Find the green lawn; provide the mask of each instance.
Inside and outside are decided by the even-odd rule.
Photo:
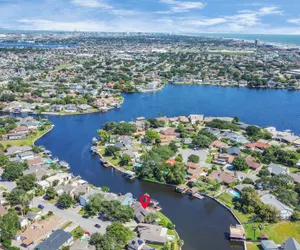
[[[261,248],[260,249],[261,243],[247,243],[247,250],[260,250]]]
[[[41,211],[41,209],[36,207],[32,207],[34,208],[30,208],[31,211],[37,213]]]
[[[274,240],[275,243],[279,244],[291,237],[294,237],[299,243],[300,239],[300,223],[293,222],[287,221],[282,221],[275,224],[270,224],[262,223],[264,226],[262,233],[264,233],[268,234],[269,238],[269,239]],[[256,239],[255,238],[259,237],[260,233],[259,229],[256,230],[256,234],[254,238],[254,234],[253,227],[254,225],[258,228],[257,225],[260,223],[253,223],[249,224],[245,224],[244,226],[247,232],[247,238],[252,239]]]
[[[79,226],[77,227],[73,230],[71,231],[71,235],[72,234],[74,238],[78,239],[82,237],[82,236],[85,232],[85,230],[83,229]]]
[[[33,135],[29,135],[26,139],[18,140],[5,140],[0,142],[5,148],[9,145],[14,146],[20,146],[27,145],[32,146],[36,140],[48,132],[52,129],[52,126],[48,126],[45,130],[37,130],[37,132]]]
[[[233,207],[232,199],[233,197],[227,193],[225,192],[223,192],[219,197],[218,195],[217,199],[226,205],[231,208]]]
[[[212,161],[212,156],[208,155],[205,161],[206,163],[210,164]]]
[[[68,221],[68,222],[64,224],[61,228],[63,230],[70,226],[72,223],[72,221]]]
[[[241,222],[242,223],[248,222],[252,215],[248,214],[245,214],[235,209],[233,209],[234,206],[232,202],[233,196],[225,192],[218,197],[216,198],[220,201],[229,207],[232,208],[235,214]]]

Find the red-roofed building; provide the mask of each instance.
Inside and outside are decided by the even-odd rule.
[[[165,135],[170,135],[178,137],[179,135],[180,137],[180,133],[176,132],[176,129],[174,128],[169,128],[167,129],[161,133]]]
[[[229,184],[238,180],[233,176],[227,173],[221,171],[213,170],[209,176],[207,178],[211,180],[215,180],[219,182],[222,182],[226,184]]]
[[[31,166],[35,166],[42,165],[44,162],[43,158],[39,157],[35,157],[37,158],[28,159],[27,162],[28,160],[28,165]]]
[[[176,162],[176,160],[172,158],[170,158],[165,162],[173,166]]]
[[[262,142],[253,142],[255,143],[250,143],[245,145],[246,147],[251,148],[257,148],[262,150],[270,147],[270,145]]]
[[[262,164],[258,162],[255,162],[253,158],[249,156],[250,157],[248,157],[245,159],[249,167],[254,170],[260,169],[262,166]]]

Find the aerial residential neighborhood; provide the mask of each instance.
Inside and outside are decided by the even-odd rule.
[[[239,121],[237,117],[208,117],[193,114],[189,116],[148,118],[138,117],[134,122],[108,122],[98,131],[99,137],[98,147],[92,146],[92,153],[99,153],[102,162],[105,167],[112,167],[124,172],[124,177],[129,179],[140,178],[147,181],[173,185],[177,192],[189,195],[199,199],[209,197],[217,201],[235,215],[239,223],[236,227],[230,229],[232,240],[250,241],[246,244],[258,244],[267,249],[267,243],[274,244],[278,248],[280,244],[284,244],[282,237],[274,236],[280,233],[280,226],[291,228],[295,237],[298,228],[297,223],[300,213],[297,208],[299,200],[299,188],[300,172],[298,167],[300,158],[299,141],[300,137],[289,131],[279,131],[272,127],[263,128]],[[291,238],[287,242],[297,242],[295,238]],[[272,232],[270,236],[266,232]]]

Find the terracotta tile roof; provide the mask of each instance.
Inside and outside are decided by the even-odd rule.
[[[256,148],[263,149],[271,147],[269,146],[271,145],[261,142],[253,142],[255,143],[250,143],[245,145],[246,147],[251,148]]]
[[[170,158],[165,162],[168,163],[171,165],[174,165],[176,162],[176,160],[172,158]]]

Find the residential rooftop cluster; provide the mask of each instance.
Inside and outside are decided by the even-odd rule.
[[[300,218],[299,202],[300,186],[300,137],[288,130],[280,131],[273,127],[262,128],[255,125],[250,125],[240,121],[237,117],[206,117],[200,114],[192,114],[188,116],[148,118],[138,117],[134,122],[108,122],[98,131],[99,137],[98,147],[93,146],[93,153],[99,153],[104,166],[111,166],[123,171],[126,178],[133,179],[137,177],[145,180],[167,184],[176,185],[176,191],[202,199],[206,196],[210,196],[226,207],[236,215],[241,225],[245,224],[244,233],[240,240],[260,240],[259,233],[253,235],[253,230],[259,223],[261,234],[281,222],[295,228]],[[282,239],[270,238],[279,245]],[[295,233],[289,237],[297,237]]]
[[[299,49],[282,47],[260,43],[217,38],[167,35],[136,34],[132,35],[112,34],[92,34],[83,35],[69,33],[53,34],[6,34],[2,39],[5,45],[11,43],[12,47],[6,46],[1,48],[0,55],[0,69],[1,109],[6,112],[57,113],[86,113],[106,110],[113,107],[119,107],[122,102],[121,92],[144,92],[161,90],[166,82],[179,83],[194,83],[230,86],[298,89],[300,76],[297,64],[299,57]],[[30,41],[26,46],[15,47],[18,42]],[[58,46],[52,47],[55,42]],[[35,43],[36,47],[29,46]]]
[[[107,249],[101,245],[108,241],[120,244],[118,249],[128,249],[132,250],[147,249],[151,250],[159,249],[163,246],[177,246],[182,243],[174,229],[175,227],[168,218],[159,212],[161,209],[158,202],[153,199],[147,208],[143,208],[139,201],[136,201],[131,193],[117,194],[110,192],[108,187],[97,188],[81,178],[68,172],[70,166],[66,161],[53,157],[51,152],[43,147],[24,145],[1,144],[0,157],[0,217],[1,223],[0,228],[2,232],[10,228],[8,234],[1,234],[0,240],[2,245],[8,248],[19,249],[47,249],[51,250],[58,249]],[[30,117],[12,119],[16,124],[14,129],[21,125],[36,125],[37,120]],[[9,140],[15,142],[20,142],[20,140]],[[119,236],[115,236],[119,232],[123,232]],[[9,118],[5,116],[2,121]]]

